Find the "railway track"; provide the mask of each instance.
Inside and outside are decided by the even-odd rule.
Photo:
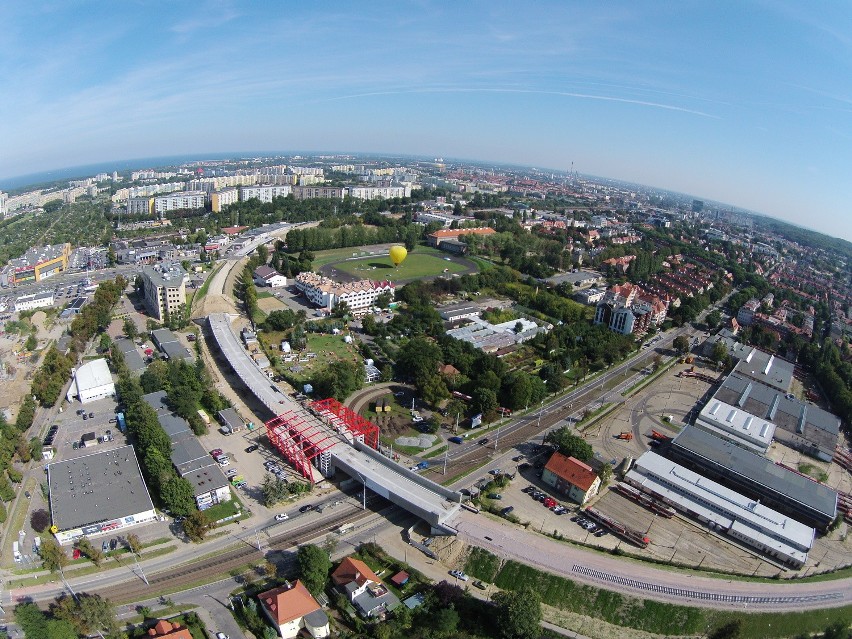
[[[341,525],[359,523],[370,518],[383,519],[398,508],[381,499],[381,503],[366,511],[358,511],[330,522],[324,521],[308,526],[303,530],[282,532],[269,538],[261,551],[249,544],[225,550],[212,562],[208,555],[193,562],[147,575],[148,581],[147,585],[135,575],[128,574],[126,581],[87,590],[109,598],[118,605],[145,600],[157,595],[176,592],[204,583],[210,583],[250,563],[261,563],[271,551],[278,552],[294,549],[324,533],[330,533]]]

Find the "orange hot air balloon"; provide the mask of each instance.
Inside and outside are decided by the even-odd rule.
[[[407,251],[405,247],[401,246],[392,246],[389,252],[390,257],[395,267],[397,267],[406,259],[407,255]]]

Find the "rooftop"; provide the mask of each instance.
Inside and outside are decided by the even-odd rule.
[[[829,488],[784,468],[761,456],[746,450],[694,427],[686,427],[675,438],[672,443],[674,447],[686,450],[720,467],[753,483],[767,488],[774,492],[832,517],[836,515],[837,493]]]
[[[261,604],[271,615],[279,626],[301,618],[316,610],[320,610],[320,606],[301,582],[297,580],[294,584],[288,584],[259,594],[258,598]]]
[[[346,557],[341,562],[339,566],[332,572],[331,577],[336,586],[341,586],[353,582],[357,582],[359,586],[363,585],[368,580],[378,584],[382,583],[380,579],[375,574],[363,561],[350,557]]]
[[[684,496],[690,500],[690,508],[698,508],[705,517],[708,511],[724,515],[726,520],[721,522],[717,516],[710,516],[711,520],[722,524],[726,529],[738,522],[748,529],[750,537],[759,539],[771,547],[795,556],[803,562],[813,543],[815,530],[669,460],[651,451],[647,451],[637,459],[634,468],[627,476],[631,483],[640,484],[652,489],[656,493],[682,503]]]
[[[175,288],[180,287],[187,274],[180,265],[176,263],[164,263],[156,265],[143,267],[142,272],[143,276],[147,277],[156,287],[163,287]]]
[[[95,388],[113,383],[112,375],[109,370],[108,364],[104,358],[100,358],[86,363],[77,368],[74,374],[78,391],[79,392]]]
[[[544,469],[548,470],[572,485],[584,491],[588,491],[596,480],[597,476],[590,466],[573,457],[568,457],[558,452],[554,452],[547,463]]]
[[[764,453],[771,444],[775,430],[775,425],[765,420],[750,414],[738,407],[713,399],[701,410],[697,421],[703,426],[726,439],[730,439],[739,444]]]
[[[47,466],[52,522],[61,530],[68,530],[153,510],[153,505],[144,481],[132,446],[128,445],[117,449],[95,453],[65,461],[51,463]]]
[[[758,349],[755,349],[737,363],[734,372],[738,373],[788,393],[792,384],[794,369],[794,364]]]

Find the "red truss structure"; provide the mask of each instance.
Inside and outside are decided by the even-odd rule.
[[[336,434],[319,421],[299,413],[288,411],[272,419],[265,423],[269,440],[302,475],[314,484],[314,477],[312,467],[312,460],[339,443]]]
[[[333,398],[326,399],[313,401],[310,405],[315,412],[324,416],[331,422],[332,426],[339,430],[341,426],[373,449],[379,449],[379,427],[342,404]]]

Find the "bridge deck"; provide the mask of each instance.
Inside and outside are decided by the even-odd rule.
[[[330,449],[332,465],[366,484],[370,489],[422,518],[432,525],[439,526],[449,517],[457,512],[461,494],[447,489],[398,465],[365,446],[353,447],[347,437],[348,433],[338,433],[329,425],[308,411],[277,388],[254,362],[240,342],[231,325],[231,317],[226,314],[210,314],[208,320],[214,339],[234,371],[245,385],[268,410],[273,417],[285,413],[296,415],[324,438],[334,438],[338,440]]]

